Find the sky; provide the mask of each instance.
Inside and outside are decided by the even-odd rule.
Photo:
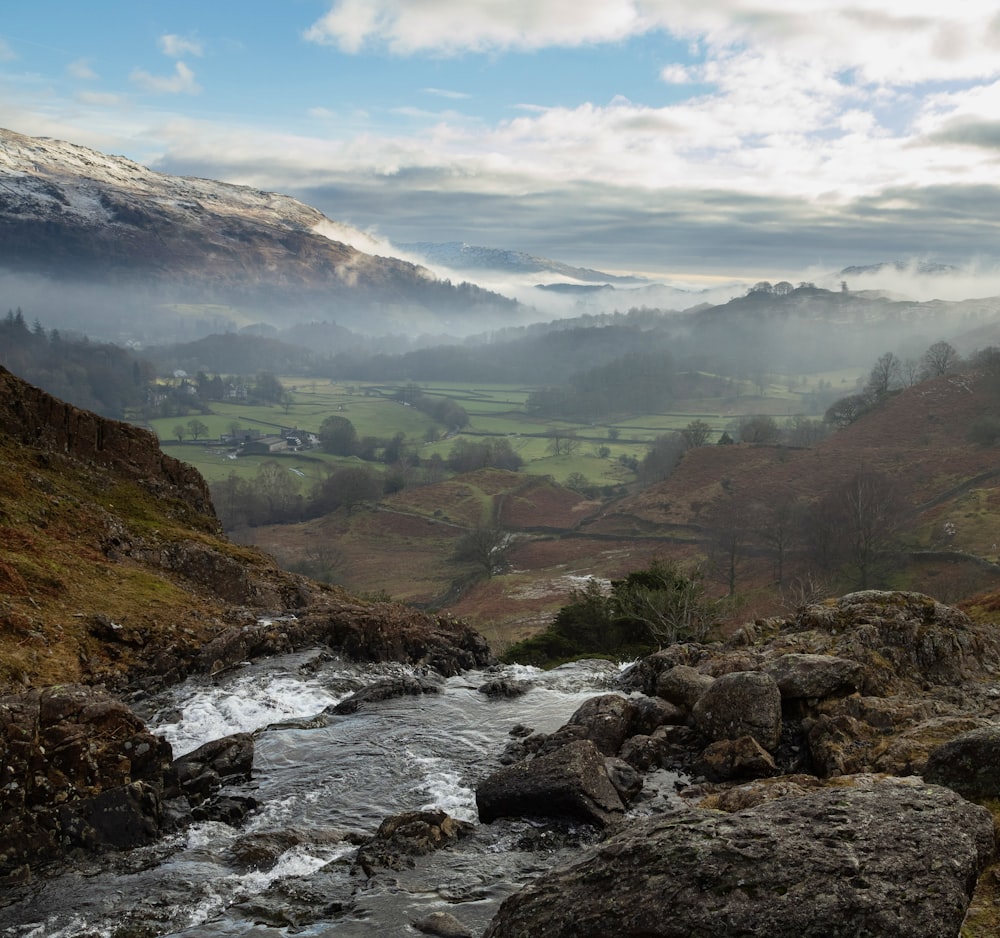
[[[1000,6],[979,0],[319,0],[6,0],[0,10],[0,125],[20,133],[54,137],[131,158],[162,172],[208,177],[295,195],[333,219],[392,242],[455,241],[538,254],[572,264],[693,282],[734,277],[775,280],[890,260],[948,262],[975,274],[1000,270]]]

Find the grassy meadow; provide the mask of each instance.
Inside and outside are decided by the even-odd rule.
[[[649,444],[660,434],[681,430],[695,419],[706,422],[717,437],[746,414],[768,414],[780,422],[797,414],[806,414],[809,394],[823,387],[850,391],[857,373],[835,373],[758,381],[730,382],[730,396],[677,400],[673,412],[633,415],[593,425],[535,417],[524,410],[531,388],[518,385],[480,385],[455,383],[419,383],[420,391],[427,397],[451,398],[467,411],[471,423],[459,434],[443,435],[442,428],[423,412],[392,399],[401,384],[344,383],[321,379],[281,378],[291,397],[283,404],[268,405],[214,401],[209,414],[156,418],[149,424],[169,452],[196,466],[209,481],[219,481],[234,473],[242,477],[254,476],[262,463],[277,458],[292,471],[308,480],[320,480],[329,469],[352,464],[354,460],[313,451],[235,458],[232,448],[215,443],[221,436],[247,429],[272,434],[285,426],[316,433],[326,417],[335,414],[350,419],[360,437],[390,439],[400,433],[423,459],[437,453],[446,458],[460,435],[473,440],[504,436],[524,461],[527,473],[552,476],[559,483],[581,475],[591,483],[604,486],[628,481],[630,473],[621,465],[620,457],[642,459]],[[553,455],[551,432],[576,436],[571,452]],[[188,423],[195,419],[208,428],[194,442]]]

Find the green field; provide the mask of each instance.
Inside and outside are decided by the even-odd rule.
[[[239,430],[256,430],[268,435],[286,427],[316,433],[325,418],[335,414],[351,420],[360,438],[371,437],[388,440],[400,433],[422,460],[436,453],[446,458],[460,435],[474,441],[503,436],[524,461],[526,472],[551,476],[560,482],[578,473],[597,486],[626,482],[630,474],[619,464],[619,457],[642,458],[649,443],[662,433],[680,430],[696,419],[707,422],[717,437],[744,414],[769,413],[778,421],[804,411],[804,396],[823,379],[829,386],[837,382],[849,387],[853,377],[840,373],[821,376],[803,376],[785,381],[772,375],[763,397],[748,393],[748,381],[735,398],[683,401],[683,412],[637,415],[607,423],[583,424],[537,418],[523,409],[531,389],[521,386],[424,383],[417,386],[426,397],[449,397],[466,409],[471,423],[459,434],[425,442],[444,429],[421,411],[392,399],[400,384],[336,383],[321,379],[284,378],[282,382],[292,395],[285,405],[263,405],[234,402],[213,402],[210,413],[155,419],[150,425],[169,452],[197,467],[209,481],[219,481],[234,473],[242,477],[254,476],[262,463],[275,458],[306,481],[320,480],[329,469],[358,462],[316,451],[235,457],[232,448],[217,443],[221,436]],[[550,432],[573,433],[579,442],[572,453],[553,456]],[[198,442],[192,440],[188,422],[197,419],[208,428]],[[185,441],[180,442],[175,428],[180,428]]]

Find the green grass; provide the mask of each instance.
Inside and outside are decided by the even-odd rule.
[[[465,408],[471,422],[462,434],[474,440],[503,435],[525,462],[525,471],[562,480],[579,472],[595,485],[624,481],[618,457],[644,457],[647,445],[663,433],[681,430],[693,420],[705,420],[718,436],[744,414],[772,413],[778,421],[803,410],[803,397],[823,381],[837,388],[841,381],[847,394],[857,374],[853,371],[789,377],[771,375],[761,398],[747,381],[738,398],[682,401],[683,412],[634,415],[593,425],[543,419],[524,412],[523,407],[532,389],[517,385],[478,385],[467,383],[424,382],[417,385],[425,396],[452,398]],[[237,427],[270,433],[287,426],[316,433],[326,417],[335,414],[351,420],[359,436],[389,439],[401,433],[423,459],[437,453],[446,458],[458,437],[452,436],[425,444],[427,432],[444,430],[419,410],[391,399],[402,385],[397,383],[343,382],[298,377],[281,379],[293,396],[290,405],[254,405],[236,402],[213,403],[211,414],[159,418],[150,425],[172,454],[197,467],[209,481],[218,481],[235,472],[242,477],[254,476],[262,462],[276,457],[232,457],[218,446],[177,446],[174,429],[196,419],[208,426],[207,438],[216,439]],[[327,468],[345,464],[345,460],[314,451],[307,454],[281,454],[281,463],[307,480],[321,478]],[[547,433],[553,429],[575,433],[580,441],[578,450],[570,456],[553,457]],[[602,445],[610,449],[610,457],[602,460],[596,453]],[[611,439],[612,429],[620,438]]]

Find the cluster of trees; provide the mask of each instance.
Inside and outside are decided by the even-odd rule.
[[[597,420],[614,414],[662,412],[668,410],[674,397],[675,368],[672,355],[665,351],[640,352],[636,351],[599,366],[574,374],[565,385],[543,388],[529,395],[525,406],[528,411],[542,416],[581,421]]]
[[[154,378],[153,366],[129,350],[113,344],[92,342],[85,336],[63,335],[56,328],[48,332],[37,319],[29,328],[22,310],[10,310],[0,322],[0,363],[19,376],[67,402],[111,418],[121,419],[145,405],[149,386]]]
[[[592,578],[582,590],[575,591],[570,602],[559,610],[550,626],[542,633],[512,646],[503,657],[508,661],[543,666],[583,655],[628,655],[645,653],[657,646],[678,641],[702,641],[719,622],[720,603],[708,597],[700,571],[685,572],[675,564],[655,561],[650,566],[607,584]]]
[[[959,371],[965,364],[956,349],[945,341],[939,341],[930,346],[919,359],[901,359],[892,352],[887,352],[880,356],[871,369],[866,383],[859,392],[840,399],[829,407],[824,416],[826,422],[837,428],[846,427],[876,407],[889,396],[905,387],[914,385],[933,378]]]
[[[338,509],[376,500],[386,492],[389,479],[367,466],[348,467],[337,469],[307,486],[302,477],[290,471],[277,460],[268,460],[259,467],[253,478],[242,478],[233,471],[225,480],[211,484],[210,488],[215,508],[226,530],[231,532],[247,527],[270,524],[293,523],[322,515]]]
[[[834,588],[865,589],[884,585],[896,565],[902,548],[898,538],[910,511],[906,493],[894,478],[865,466],[815,500],[801,498],[781,489],[765,495],[743,493],[731,479],[723,480],[723,493],[710,503],[695,506],[705,538],[709,574],[722,584],[730,596],[735,596],[742,578],[750,566],[769,562],[775,586],[787,589],[793,581],[823,582]]]
[[[417,409],[445,427],[451,433],[467,426],[470,421],[467,411],[456,401],[449,397],[438,397],[427,395],[417,386],[413,384],[409,384],[394,395],[396,399]]]
[[[516,471],[523,466],[523,458],[513,450],[509,440],[503,437],[490,437],[474,440],[465,437],[457,439],[445,459],[436,454],[422,461],[415,448],[407,442],[402,432],[387,440],[369,436],[359,437],[353,424],[348,418],[335,414],[324,419],[317,435],[323,451],[340,456],[355,456],[369,462],[377,461],[390,466],[401,464],[418,468],[422,466],[439,471],[445,468],[458,473],[469,472],[484,468],[498,468]]]
[[[213,501],[226,530],[232,531],[247,526],[296,522],[378,499],[411,486],[431,484],[443,480],[447,469],[458,474],[492,467],[517,471],[524,463],[505,438],[488,438],[481,441],[458,439],[445,459],[436,453],[422,460],[399,433],[390,440],[363,439],[357,442],[353,426],[344,417],[336,416],[323,422],[327,432],[321,431],[321,442],[330,452],[357,456],[370,463],[382,463],[381,470],[372,465],[354,465],[334,469],[307,485],[303,478],[284,467],[278,459],[263,463],[253,478],[245,479],[232,472],[226,480],[211,485]],[[198,420],[175,428],[175,433],[196,438]]]

